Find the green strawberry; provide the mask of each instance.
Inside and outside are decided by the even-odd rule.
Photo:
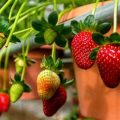
[[[19,57],[15,59],[16,64],[15,62],[16,72],[20,74],[21,74],[24,66],[25,66],[25,63],[23,59]]]
[[[44,37],[46,44],[52,44],[57,36],[57,33],[52,29],[51,28],[47,29],[44,33]]]
[[[24,88],[22,84],[20,83],[15,83],[11,86],[10,91],[10,99],[12,103],[13,101],[13,103],[17,101],[22,95],[24,91]]]

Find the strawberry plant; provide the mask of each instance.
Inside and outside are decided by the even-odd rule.
[[[30,49],[30,38],[34,36],[34,41],[39,45],[47,45],[51,46],[52,51],[48,57],[44,56],[40,65],[42,72],[41,70],[36,79],[37,92],[39,96],[42,101],[43,107],[43,111],[45,115],[49,117],[53,115],[63,106],[67,99],[67,93],[65,88],[70,85],[74,83],[74,80],[67,80],[64,76],[63,63],[61,59],[57,57],[56,48],[58,47],[64,49],[70,46],[74,58],[76,63],[80,68],[85,69],[89,69],[96,62],[98,66],[101,76],[104,82],[108,87],[112,88],[117,87],[120,81],[119,78],[119,64],[120,66],[119,58],[120,50],[119,46],[120,36],[116,31],[116,14],[117,9],[118,1],[116,0],[115,12],[114,33],[108,37],[104,37],[104,34],[110,30],[111,26],[110,22],[98,22],[94,16],[96,9],[99,0],[97,0],[94,8],[91,14],[84,19],[84,20],[79,22],[75,20],[71,22],[71,25],[60,24],[59,21],[61,17],[64,13],[69,11],[80,4],[84,4],[78,0],[72,0],[70,1],[66,0],[62,0],[58,1],[59,4],[64,2],[64,11],[58,9],[56,0],[51,1],[49,0],[40,0],[38,3],[38,0],[34,0],[34,4],[31,5],[30,1],[26,0],[14,0],[3,1],[0,4],[0,47],[1,51],[0,56],[0,67],[3,66],[4,70],[4,78],[2,87],[0,91],[0,113],[7,112],[9,108],[11,102],[16,102],[20,99],[24,92],[31,92],[31,87],[26,83],[25,76],[26,69],[36,61],[28,57],[28,53]],[[7,85],[7,73],[10,53],[10,49],[17,43],[22,43],[22,50],[20,54],[15,55],[15,73],[14,78],[10,77],[10,83],[11,84]],[[53,5],[54,11],[50,12],[49,16],[44,18],[45,10],[48,5]],[[27,44],[27,47],[24,45]],[[94,0],[90,1],[93,2]],[[4,62],[4,64],[1,63]]]

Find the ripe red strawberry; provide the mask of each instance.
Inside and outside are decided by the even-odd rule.
[[[67,96],[66,91],[64,87],[60,86],[57,90],[55,94],[51,99],[47,100],[42,100],[43,102],[43,110],[45,115],[50,117],[51,116],[55,114],[66,101]]]
[[[114,88],[120,83],[120,46],[116,45],[112,44],[114,45],[107,44],[107,45],[102,46],[98,52],[97,55],[97,63],[100,73],[101,77],[103,80],[103,81],[107,87]]]
[[[79,67],[83,69],[87,69],[91,67],[94,63],[94,61],[89,58],[89,56],[93,48],[94,48],[98,45],[92,40],[92,32],[86,32],[88,31],[84,32],[86,31],[82,31],[80,32],[76,35],[74,37],[71,44],[72,53],[76,63]]]
[[[7,112],[9,108],[10,104],[10,98],[8,94],[3,92],[1,92],[0,95],[0,112]]]

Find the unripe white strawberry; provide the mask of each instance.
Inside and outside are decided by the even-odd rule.
[[[45,70],[41,72],[40,72],[37,78],[37,87],[38,95],[39,95],[41,99],[50,99],[55,93],[58,88],[59,88],[60,84],[60,79],[58,75],[54,72],[50,70]]]

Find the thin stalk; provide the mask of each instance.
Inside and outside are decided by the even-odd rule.
[[[56,46],[55,41],[52,45],[52,57],[55,64],[56,61]],[[54,7],[54,11],[57,11],[57,4],[56,0],[54,0],[54,5],[53,3]]]
[[[27,0],[25,0],[21,6],[18,12],[15,20],[12,28],[9,35],[5,45],[7,47],[10,41],[14,31],[15,31],[16,26],[19,18],[20,14],[27,3]]]
[[[92,15],[94,15],[96,11],[97,7],[98,4],[100,0],[96,0],[96,3],[95,3],[93,11],[92,10]]]
[[[114,21],[113,32],[116,32],[117,30],[117,20],[118,8],[118,0],[115,0],[114,11]]]
[[[57,9],[57,1],[55,0],[53,0],[54,6],[54,11],[58,10]]]
[[[25,73],[26,69],[26,65],[27,67],[26,63],[23,68],[23,69],[21,77],[21,82],[22,80],[23,82]],[[25,58],[24,56],[24,60],[25,62]]]
[[[7,67],[8,69],[8,64],[9,54],[11,46],[10,44],[10,47],[6,48],[7,49],[5,57],[5,61],[4,70],[4,77],[3,86],[3,90],[6,90],[7,86],[7,75],[8,71]]]
[[[27,46],[25,54],[25,56],[27,56],[29,51],[30,45],[30,41],[29,39]]]
[[[21,30],[13,33],[13,35],[15,35],[23,33],[31,30],[33,28],[26,28],[28,29]]]
[[[71,0],[73,8],[74,7],[76,7],[76,5],[75,0]]]
[[[24,63],[26,63],[26,58],[28,54],[30,46],[30,39],[29,39],[25,53],[23,53],[24,55]],[[21,77],[21,81],[25,80],[24,79],[25,72],[26,70],[27,64],[25,64],[23,68],[22,74]],[[32,30],[28,33],[28,37],[30,33],[31,35]]]
[[[51,3],[52,2],[47,2],[49,3],[45,3],[41,5],[41,4],[37,6],[30,8],[24,12],[20,14],[20,17],[24,16],[30,13],[30,12],[37,11],[35,10],[41,7],[44,7],[45,5],[45,7]],[[13,16],[10,20],[12,21],[13,20],[17,17],[15,16]]]
[[[19,19],[17,23],[17,24],[24,20],[30,16],[34,14],[35,14],[36,11],[32,11],[31,13],[27,14]],[[44,9],[46,7],[42,7],[38,10],[40,11]],[[12,28],[14,24],[13,24],[8,28],[11,29]]]
[[[56,46],[55,41],[52,45],[52,57],[55,64],[56,61]]]
[[[0,10],[0,14],[2,14],[6,8],[10,5],[13,0],[8,0],[2,7]]]
[[[9,17],[8,16],[9,20],[10,20],[15,7],[18,1],[19,0],[15,0],[10,10]]]

